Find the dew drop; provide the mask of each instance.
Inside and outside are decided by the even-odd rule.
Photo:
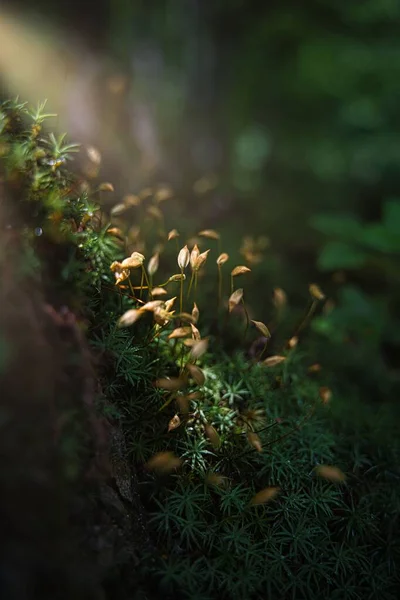
[[[36,227],[38,228],[35,228],[34,232],[36,236],[41,236],[43,233],[43,229],[40,227]]]

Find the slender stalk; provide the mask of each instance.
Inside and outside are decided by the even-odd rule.
[[[183,270],[181,267],[181,273],[182,277],[180,281],[180,313],[184,312],[183,311]]]
[[[132,287],[132,283],[129,277],[128,281],[130,288],[132,294],[135,299],[136,299],[136,298],[133,286]]]
[[[314,313],[318,304],[318,300],[314,299],[311,304],[310,308],[307,312],[304,318],[299,325],[296,330],[292,337],[297,336],[300,332],[307,325]]]
[[[233,294],[234,290],[234,279],[232,275],[231,276],[231,294]]]
[[[143,284],[143,278],[144,278],[148,287],[150,293],[152,288],[152,287],[149,280],[145,269],[143,263],[142,265],[142,278],[141,287]]]
[[[118,285],[118,289],[120,298],[120,309],[122,312],[123,304],[123,299],[122,301],[123,296],[122,291]]]
[[[159,356],[160,342],[160,335],[157,335],[156,333],[156,355]],[[157,361],[157,377],[160,367],[160,361]],[[151,343],[150,341],[149,343]]]
[[[184,370],[184,356],[185,350],[183,345],[182,344],[181,351],[181,361],[180,372],[180,376],[181,376]]]
[[[190,281],[187,295],[187,299],[189,299],[192,286],[194,279],[195,273],[192,269],[192,273]]]
[[[255,361],[257,362],[257,361],[261,360],[262,357],[266,349],[269,342],[270,338],[267,338],[267,340],[264,345],[260,353],[255,357]]]
[[[195,274],[194,283],[194,301],[196,301],[197,297],[197,290],[198,274],[196,270]]]
[[[148,345],[152,343],[157,337],[158,341],[160,339],[160,335],[168,326],[168,322],[166,325],[160,326],[160,328],[156,330],[153,336],[148,343]],[[158,346],[157,347],[158,349]]]
[[[220,307],[222,303],[222,274],[221,267],[222,266],[218,265],[218,307]]]
[[[144,274],[143,265],[142,268],[141,278],[140,289],[140,299],[142,299],[143,284],[144,280]]]
[[[246,317],[246,327],[245,332],[244,339],[246,339],[249,326],[250,321],[247,309],[243,297],[241,301],[242,302],[244,309]]]
[[[268,430],[273,427],[277,425],[278,423],[279,422],[275,421],[274,422],[258,430],[254,430],[253,432],[257,434],[257,435],[262,432]],[[242,432],[235,433],[235,435],[242,436],[244,436],[248,434],[248,431],[240,431]]]
[[[156,336],[156,333],[153,336],[153,332],[156,332],[157,325],[155,323],[148,333],[144,341],[144,345],[146,345],[150,344],[150,342],[154,340]]]
[[[162,283],[158,284],[157,283],[157,287],[165,287],[169,282],[170,284],[170,280],[168,278],[168,280]],[[145,286],[143,289],[147,289]]]

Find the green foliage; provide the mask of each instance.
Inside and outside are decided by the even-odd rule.
[[[159,491],[153,506],[152,525],[162,545],[169,549],[168,556],[160,562],[158,569],[165,591],[188,598],[193,588],[205,596],[228,598],[254,598],[271,595],[299,598],[340,597],[374,597],[379,588],[386,598],[396,598],[398,579],[390,564],[399,560],[398,552],[392,547],[389,562],[383,558],[379,551],[393,525],[390,511],[396,510],[396,501],[388,497],[389,509],[378,501],[379,496],[389,492],[393,480],[374,481],[371,473],[370,485],[361,492],[358,482],[365,481],[359,470],[359,460],[349,438],[344,442],[340,421],[334,421],[332,430],[328,419],[321,413],[308,426],[270,451],[254,457],[246,469],[242,467],[224,487],[204,486],[190,479],[180,480]],[[340,465],[350,474],[347,484],[339,487],[317,480],[311,468],[319,462],[338,461],[338,443],[340,439]],[[283,492],[275,501],[260,507],[247,507],[253,494],[264,486],[281,482]],[[361,435],[368,436],[375,423],[371,419]],[[357,582],[353,577],[354,571],[361,575]],[[369,456],[369,465],[379,458]],[[362,468],[363,475],[369,470],[366,464]],[[371,447],[367,439],[364,445]],[[175,576],[170,578],[172,568]]]
[[[366,395],[390,398],[395,394],[400,382],[399,374],[394,367],[400,342],[400,323],[396,308],[400,300],[400,290],[397,263],[400,251],[398,231],[400,214],[400,202],[396,199],[389,199],[384,203],[381,222],[364,222],[352,216],[326,214],[316,215],[311,222],[314,228],[321,232],[328,240],[322,248],[318,258],[318,267],[324,271],[340,271],[345,273],[342,283],[331,292],[335,303],[331,310],[314,320],[312,327],[324,340],[329,340],[329,348],[321,341],[320,357],[340,369],[342,384],[357,386]],[[346,283],[346,271],[350,280]]]
[[[400,226],[400,201],[393,199],[385,202],[383,206],[383,217],[381,222],[365,223],[349,215],[325,214],[315,215],[310,222],[313,227],[333,239],[324,246],[319,256],[318,265],[322,270],[349,269],[356,269],[378,261],[379,266],[388,272],[389,276],[393,274],[393,266],[392,262],[400,252],[400,245],[398,233]]]

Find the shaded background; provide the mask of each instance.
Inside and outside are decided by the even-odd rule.
[[[385,575],[397,569],[399,452],[400,393],[400,225],[399,168],[400,4],[394,0],[323,0],[258,2],[247,0],[100,1],[96,3],[11,0],[0,7],[0,79],[2,97],[19,96],[35,105],[46,97],[48,111],[59,114],[48,125],[82,145],[82,153],[75,163],[79,172],[88,147],[94,147],[102,156],[100,181],[111,181],[116,191],[103,196],[109,207],[145,187],[162,182],[172,185],[174,197],[162,204],[167,229],[178,228],[186,238],[208,227],[222,232],[222,250],[230,253],[230,265],[249,264],[253,272],[242,283],[251,317],[269,324],[274,317],[273,289],[284,288],[290,301],[284,320],[267,351],[274,353],[289,339],[310,303],[309,283],[316,282],[327,295],[310,327],[301,332],[295,360],[323,365],[317,381],[332,399],[323,427],[312,421],[303,439],[279,446],[279,463],[298,488],[308,487],[310,462],[320,461],[319,452],[343,462],[358,482],[348,497],[349,509],[340,520],[354,540],[381,538],[377,550],[368,543],[365,555],[378,552],[379,574],[367,580],[371,598],[377,584],[385,595]],[[33,471],[28,460],[27,477],[20,482],[12,458],[37,460],[30,447],[36,443],[52,483],[52,454],[46,450],[51,422],[36,416],[35,390],[26,385],[18,361],[16,373],[7,373],[6,389],[13,411],[28,433],[15,434],[9,426],[3,444],[7,451],[4,504],[19,532],[30,528],[32,553],[25,559],[29,569],[49,560],[52,574],[53,547],[65,539],[69,556],[59,561],[70,570],[69,525],[66,519],[59,531],[53,527],[53,514],[49,502],[58,507],[57,494],[38,494],[39,521],[28,492]],[[81,400],[75,361],[65,381],[44,354],[37,352],[37,320],[23,324],[31,344],[26,344],[23,330],[19,339],[25,364],[35,368],[33,381],[42,379],[45,391],[68,403]],[[115,574],[101,566],[112,596],[128,591],[137,570],[117,557]],[[108,520],[109,504],[96,515],[85,489],[77,498],[84,532],[99,517],[101,525],[100,537],[112,528]],[[130,353],[119,368],[111,371],[106,401],[123,408],[125,386],[120,396],[117,378],[134,369]],[[125,424],[129,422],[129,439],[135,453],[143,440],[135,404],[129,404]],[[1,311],[12,337],[27,309],[20,302],[4,301],[12,307],[13,320]],[[350,575],[338,597],[350,596],[355,563],[350,554]],[[290,388],[305,385],[295,369],[285,375]],[[293,527],[303,520],[304,506],[301,501],[291,513]],[[57,588],[69,595],[68,581],[76,575],[57,576]],[[7,366],[7,348],[0,342],[0,372]],[[113,348],[104,327],[104,348],[118,357],[117,344]],[[313,544],[317,563],[324,574],[324,553]],[[1,577],[13,560],[6,545]],[[233,362],[227,364],[227,378],[238,376]],[[177,558],[178,571],[186,577],[187,563]],[[17,288],[13,265],[7,265],[11,284]],[[236,561],[226,577],[226,582],[237,577]],[[35,300],[31,290],[18,289],[24,299]],[[86,564],[82,563],[85,582],[91,584]],[[38,536],[47,544],[44,553],[36,542]],[[364,566],[364,582],[374,561]],[[278,415],[286,411],[278,396]],[[23,453],[13,450],[23,438]],[[133,373],[127,384],[130,403]],[[203,239],[202,251],[213,243]],[[55,263],[50,249],[45,257]],[[166,562],[158,574],[170,569]],[[211,259],[205,268],[212,274]],[[132,443],[138,430],[138,445]]]

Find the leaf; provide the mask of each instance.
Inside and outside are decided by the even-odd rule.
[[[124,213],[127,209],[126,205],[122,203],[118,203],[111,208],[111,212],[110,210],[111,215],[116,216]]]
[[[202,392],[198,391],[193,391],[195,392],[192,392],[187,395],[187,399],[190,401],[199,400],[203,398],[203,396]]]
[[[169,334],[168,339],[176,339],[186,337],[190,335],[191,335],[191,328],[189,327],[180,327],[175,329]]]
[[[206,261],[208,254],[210,251],[210,249],[209,249],[204,252],[198,255],[198,256],[194,263],[193,268],[197,272],[200,268]]]
[[[130,274],[130,273],[129,269],[123,267],[122,264],[117,261],[114,261],[110,266],[110,270],[114,273],[116,280],[116,285],[117,285],[128,278],[129,278]]]
[[[189,264],[190,256],[190,255],[187,244],[180,251],[178,255],[178,259],[177,260],[179,268],[183,271],[187,266]]]
[[[219,448],[221,444],[220,436],[219,435],[215,428],[211,425],[207,423],[206,425],[205,423],[205,431],[206,435],[214,448]]]
[[[153,470],[162,473],[167,473],[172,471],[178,468],[182,464],[182,460],[176,456],[173,452],[160,452],[155,455],[147,462],[146,466],[149,470]]]
[[[154,319],[157,324],[162,326],[168,323],[173,317],[174,311],[170,312],[165,309],[166,308],[159,307],[155,308],[153,313]]]
[[[118,327],[126,327],[130,326],[136,322],[144,313],[144,309],[131,309],[127,311],[120,317],[120,318],[118,322]]]
[[[107,234],[112,235],[121,239],[123,239],[123,233],[120,228],[114,227],[110,227],[112,228],[107,229]]]
[[[345,474],[338,468],[333,466],[325,465],[319,465],[314,469],[317,475],[335,483],[344,482],[346,478]]]
[[[201,339],[201,337],[200,333],[198,329],[195,325],[191,323],[191,330],[193,339],[197,341]]]
[[[143,263],[145,259],[145,256],[139,252],[135,251],[131,254],[130,258],[140,261]]]
[[[98,191],[113,192],[114,192],[114,187],[111,183],[107,182],[103,183],[101,183],[98,188]]]
[[[327,387],[321,387],[319,390],[319,395],[321,399],[323,404],[325,405],[329,403],[331,399],[332,395],[332,394],[331,390]]]
[[[321,270],[326,271],[341,269],[356,269],[361,267],[365,264],[367,257],[366,253],[344,242],[330,242],[325,245],[318,258],[318,266]]]
[[[186,367],[189,372],[191,376],[198,385],[203,385],[205,382],[205,376],[202,370],[198,367],[197,366],[187,362]]]
[[[198,233],[198,235],[204,237],[216,240],[219,240],[220,238],[220,234],[214,230],[210,230],[212,229],[208,230],[204,230]]]
[[[131,207],[138,206],[141,204],[141,200],[139,196],[131,194],[127,194],[129,195],[124,196],[123,201],[126,207]]]
[[[150,276],[152,276],[157,272],[159,265],[159,255],[160,254],[156,253],[150,258],[147,269]]]
[[[202,340],[193,340],[194,343],[192,345],[191,353],[190,355],[193,360],[197,360],[199,358],[207,351],[208,346],[208,342],[207,338]]]
[[[194,302],[193,308],[192,311],[192,317],[194,321],[194,323],[197,323],[199,316],[199,310],[196,303]]]
[[[128,257],[122,261],[122,267],[130,269],[138,268],[142,266],[142,261],[136,258],[132,257]]]
[[[218,487],[224,487],[226,486],[228,482],[228,478],[217,473],[210,473],[206,475],[205,481],[207,485],[214,485]]]
[[[165,309],[166,311],[170,311],[174,304],[177,298],[176,296],[170,299],[165,302]]]
[[[243,289],[241,288],[236,290],[232,293],[232,294],[229,299],[229,312],[233,312],[232,311],[241,301],[243,297]]]
[[[180,412],[184,415],[188,415],[190,407],[189,404],[189,400],[188,396],[183,395],[179,395],[176,397],[176,401],[179,407]]]
[[[175,429],[180,426],[181,422],[180,418],[178,414],[175,414],[169,422],[168,427],[168,432],[169,432]]]
[[[195,244],[190,254],[190,264],[192,269],[194,270],[195,268],[196,262],[200,254],[199,248],[198,248],[197,244]]]
[[[164,289],[166,288],[158,287],[157,287],[152,289],[151,294],[153,297],[156,296],[167,295],[168,291]]]
[[[156,309],[160,307],[163,303],[163,301],[159,300],[153,300],[144,304],[141,309],[146,311],[150,311],[152,312]]]
[[[251,269],[245,266],[240,265],[240,266],[235,267],[231,272],[231,276],[233,277],[250,272],[251,270]]]
[[[156,202],[159,203],[169,199],[173,196],[173,192],[171,188],[167,186],[158,189],[155,194],[154,197]]]
[[[170,391],[175,391],[181,389],[186,385],[186,381],[182,378],[160,378],[156,380],[155,385],[156,387]]]
[[[191,339],[187,339],[183,340],[183,344],[188,347],[192,348],[197,342],[197,340],[190,338]]]
[[[309,291],[312,297],[317,300],[324,300],[325,298],[325,296],[322,291],[317,284],[311,284],[309,287]]]
[[[286,357],[278,355],[274,355],[274,356],[269,357],[263,361],[262,365],[263,364],[268,367],[273,367],[281,363],[286,360]]]
[[[87,146],[86,151],[87,155],[90,161],[96,165],[100,165],[102,159],[100,151],[93,146]]]
[[[221,266],[226,263],[229,259],[229,255],[226,253],[221,253],[217,259],[216,263],[217,263],[218,266]]]
[[[256,505],[263,504],[267,502],[271,501],[276,498],[280,491],[280,488],[275,486],[267,487],[260,491],[251,499],[249,504],[253,506]]]
[[[177,229],[172,229],[168,234],[168,241],[175,239],[179,237],[179,233]]]
[[[183,280],[187,279],[186,278],[185,274],[181,273],[183,274],[175,274],[169,277],[168,282],[175,282]]]
[[[318,363],[315,363],[308,368],[308,372],[313,373],[315,373],[321,371],[322,366]]]
[[[256,327],[265,337],[270,338],[271,336],[271,334],[267,326],[263,323],[258,321],[253,320],[251,321]]]
[[[249,442],[258,452],[262,452],[262,446],[261,441],[259,437],[255,432],[249,431],[247,435],[247,438]]]
[[[273,294],[273,302],[276,308],[281,309],[286,305],[287,301],[287,296],[284,290],[280,288],[275,288]]]

